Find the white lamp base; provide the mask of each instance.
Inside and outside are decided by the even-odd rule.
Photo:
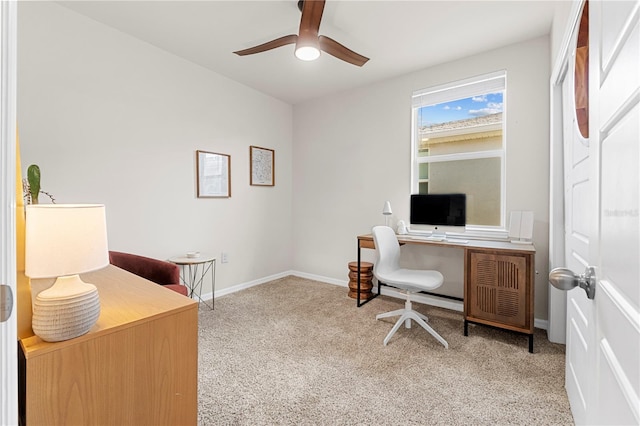
[[[33,310],[32,327],[35,334],[45,341],[53,342],[71,339],[87,333],[96,322],[100,314],[100,305],[98,291],[94,285],[83,282],[77,274],[58,278],[52,287],[38,294],[34,303]]]

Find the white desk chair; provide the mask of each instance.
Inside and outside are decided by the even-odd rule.
[[[375,320],[401,315],[398,320],[384,340],[385,346],[404,321],[406,328],[411,328],[411,319],[416,322],[432,335],[448,349],[448,344],[434,329],[427,324],[429,318],[411,309],[411,295],[421,291],[429,291],[440,287],[443,282],[443,276],[440,272],[431,270],[424,270],[404,269],[399,267],[400,251],[400,246],[393,230],[387,226],[376,226],[372,230],[378,260],[374,264],[374,276],[381,282],[405,290],[407,299],[405,303],[405,308],[377,315]]]

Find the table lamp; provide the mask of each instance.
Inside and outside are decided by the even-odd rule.
[[[388,226],[388,218],[392,213],[390,202],[391,201],[386,201],[384,205],[382,213],[385,217],[385,226]]]
[[[85,283],[78,275],[106,267],[109,263],[105,210],[104,205],[86,204],[59,204],[43,205],[39,204],[26,206],[26,233],[25,274],[31,278],[56,278],[54,285],[37,295],[33,304],[33,313],[32,326],[34,333],[42,339],[51,342],[66,340],[85,334],[96,322],[100,314],[100,304],[97,289],[93,284]]]

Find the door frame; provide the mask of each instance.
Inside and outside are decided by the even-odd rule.
[[[554,62],[550,79],[550,195],[549,212],[549,270],[565,266],[564,223],[564,181],[563,128],[562,85],[572,54],[572,40],[574,32],[578,30],[584,0],[573,2],[558,54]],[[566,292],[559,290],[548,283],[548,337],[551,342],[566,344]]]
[[[16,121],[17,59],[16,55],[17,45],[17,1],[1,1],[0,6],[0,231],[3,236],[0,240],[0,284],[8,285],[13,295],[13,311],[6,322],[0,323],[0,424],[13,425],[18,423],[17,380],[17,338],[16,253]]]

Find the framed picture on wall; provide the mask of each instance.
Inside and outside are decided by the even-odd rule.
[[[230,155],[197,150],[196,153],[197,185],[197,198],[227,198],[231,196],[231,189],[230,182],[231,178],[230,169]]]
[[[250,185],[265,186],[275,186],[274,177],[275,150],[254,146],[250,146]]]

